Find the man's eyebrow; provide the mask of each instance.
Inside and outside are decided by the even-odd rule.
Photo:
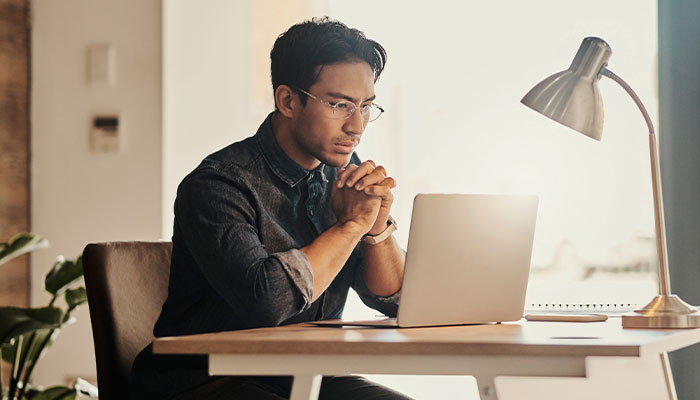
[[[347,95],[341,93],[335,92],[328,92],[327,95],[331,97],[336,98],[344,99],[350,101],[357,104],[357,100]],[[376,99],[376,95],[374,95],[369,98],[366,99],[365,102],[370,101],[372,101]]]

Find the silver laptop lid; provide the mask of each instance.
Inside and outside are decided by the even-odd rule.
[[[401,301],[398,313],[398,325],[403,327],[498,322],[519,320],[523,314],[533,244],[538,198],[530,195],[420,194],[414,199]]]

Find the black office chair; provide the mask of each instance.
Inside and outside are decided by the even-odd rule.
[[[95,348],[99,399],[129,399],[128,391],[131,368],[137,353],[154,339],[153,328],[167,294],[172,246],[172,242],[113,242],[91,244],[87,245],[83,253],[83,267]]]

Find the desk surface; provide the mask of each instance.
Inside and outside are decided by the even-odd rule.
[[[700,342],[700,329],[669,330],[653,329],[622,329],[619,318],[613,318],[605,322],[578,323],[564,322],[535,322],[522,320],[515,323],[422,328],[389,329],[383,328],[351,328],[319,327],[303,324],[279,327],[162,338],[155,339],[153,348],[155,353],[190,354],[312,354],[395,355],[503,355],[583,357],[592,356],[635,357],[672,351]]]

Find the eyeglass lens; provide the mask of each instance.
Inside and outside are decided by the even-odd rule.
[[[357,108],[355,104],[351,102],[341,101],[334,105],[333,108],[334,118],[345,119],[350,118]],[[382,110],[378,107],[373,104],[371,105],[367,105],[360,108],[362,119],[366,122],[370,122],[376,120],[382,114]]]

